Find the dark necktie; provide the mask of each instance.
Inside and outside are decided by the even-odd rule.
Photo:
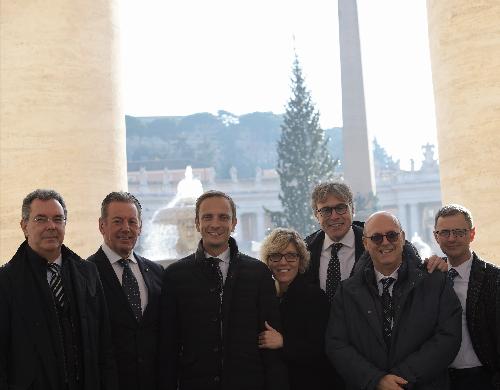
[[[130,260],[128,259],[120,259],[119,262],[123,268],[122,283],[122,287],[126,295],[134,315],[138,322],[141,318],[142,314],[140,293],[138,284],[137,280],[132,271],[129,264]]]
[[[447,276],[450,281],[452,286],[454,285],[454,281],[457,276],[459,275],[456,269],[452,268],[448,270],[447,275]]]
[[[381,296],[382,300],[383,312],[383,335],[387,346],[390,347],[390,343],[392,330],[393,308],[393,300],[389,291],[390,285],[396,280],[390,276],[386,278],[382,278],[380,281],[383,287],[383,291]]]
[[[52,275],[51,276],[49,283],[54,299],[56,306],[61,310],[64,306],[64,293],[61,274],[61,268],[59,264],[53,263],[48,264],[48,268]]]
[[[329,261],[327,270],[326,287],[325,291],[330,304],[333,300],[333,298],[341,280],[340,261],[339,262],[338,252],[343,245],[342,243],[335,243],[331,245],[331,256]]]

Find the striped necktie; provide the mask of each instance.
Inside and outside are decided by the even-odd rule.
[[[50,271],[51,275],[49,283],[49,286],[52,292],[57,309],[62,309],[64,306],[64,292],[61,274],[61,266],[56,263],[48,263],[48,270]]]

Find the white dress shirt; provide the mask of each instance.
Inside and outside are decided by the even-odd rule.
[[[220,260],[218,265],[223,277],[223,282],[224,284],[227,276],[230,260],[230,248],[227,248],[225,251],[217,256],[213,256],[207,252],[205,250],[205,256],[206,258],[213,257],[217,258]]]
[[[387,276],[384,275],[375,269],[374,268],[377,286],[380,297],[381,296],[383,292],[383,286],[380,282],[382,279],[392,277],[394,280],[389,287],[389,293],[392,298],[392,296],[393,288],[398,278],[398,272],[400,267],[398,267],[391,275]]]
[[[344,280],[350,277],[351,272],[355,263],[355,234],[351,226],[349,230],[346,234],[339,242],[343,244],[343,245],[338,252],[338,256],[340,264],[341,280]],[[335,243],[326,233],[325,235],[322,250],[320,258],[319,275],[320,288],[326,291],[326,283],[328,266],[331,256],[331,246]]]
[[[462,313],[462,342],[459,351],[454,360],[451,364],[450,367],[458,369],[468,368],[482,366],[473,348],[467,325],[466,316],[466,309],[467,293],[472,263],[472,255],[468,260],[456,267],[452,267],[450,263],[448,263],[449,269],[453,268],[458,272],[458,276],[455,277],[453,287],[460,301],[463,310]]]
[[[147,306],[148,300],[148,290],[136,259],[134,256],[133,251],[128,258],[130,260],[129,264],[130,268],[136,279],[138,283],[141,302],[141,308],[143,313]],[[123,258],[113,251],[107,244],[103,243],[101,247],[110,262],[115,273],[121,285],[122,283],[123,267],[118,261]]]

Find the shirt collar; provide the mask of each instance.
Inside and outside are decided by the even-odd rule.
[[[354,232],[351,225],[348,231],[340,241],[337,242],[344,244],[342,245],[350,248],[354,247],[355,241],[355,237]],[[324,239],[322,251],[324,251],[330,248],[332,244],[336,243],[325,233],[325,237]]]
[[[457,272],[459,277],[463,280],[469,280],[469,278],[471,270],[473,255],[471,251],[471,257],[467,260],[458,266],[457,267],[453,267],[450,263],[448,264],[449,268],[449,269],[454,268]]]
[[[386,276],[384,275],[378,271],[374,268],[375,275],[377,284],[378,285],[382,279],[390,277],[394,279],[394,283],[398,278],[398,272],[401,265],[391,274],[392,275]]]
[[[206,258],[215,257],[219,259],[221,261],[225,263],[229,263],[230,257],[230,249],[229,246],[226,250],[217,256],[213,256],[207,252],[205,250],[205,256]]]
[[[103,243],[101,247],[103,251],[109,260],[112,265],[122,259],[122,257],[115,252],[105,243]],[[127,258],[133,262],[133,263],[137,263],[137,261],[133,253]]]

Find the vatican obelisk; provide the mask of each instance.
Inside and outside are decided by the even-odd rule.
[[[428,22],[438,136],[441,183],[443,203],[459,203],[471,209],[476,227],[476,235],[472,247],[487,259],[500,264],[498,249],[500,245],[500,209],[497,204],[500,190],[500,1],[478,2],[467,0],[443,0],[435,1],[427,0]]]
[[[22,197],[36,188],[50,188],[62,193],[69,210],[65,243],[85,258],[101,241],[97,223],[101,200],[109,191],[127,189],[124,118],[120,93],[118,0],[54,0],[49,2],[2,0],[0,8],[0,148],[0,190],[0,262],[4,263],[12,257],[23,238],[20,226]]]
[[[373,165],[373,160],[367,126],[362,68],[362,64],[356,0],[338,0],[339,38],[341,73],[342,99],[343,137],[344,158],[342,162],[345,182],[351,186],[354,193],[365,197],[370,193],[375,193],[375,185]]]

